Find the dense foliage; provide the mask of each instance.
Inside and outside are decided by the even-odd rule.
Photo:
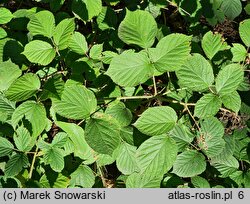
[[[250,2],[242,0],[50,0],[5,0],[0,2],[0,187],[140,187],[250,187],[250,139],[249,135],[250,121],[250,53]]]

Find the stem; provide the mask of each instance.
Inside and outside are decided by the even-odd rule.
[[[157,92],[157,88],[155,78],[155,76],[153,76],[153,80],[154,90],[154,95],[155,97],[158,93]]]
[[[34,166],[36,158],[38,151],[38,146],[36,146],[36,148],[33,158],[29,173],[29,179],[33,178],[32,177],[33,172],[34,168]]]
[[[199,126],[197,122],[191,112],[188,107],[188,105],[185,105],[185,108],[190,116],[194,122],[200,133],[200,131],[201,131]]]
[[[156,97],[153,95],[145,96],[145,95],[143,96],[132,96],[118,97],[112,97],[100,99],[101,100],[130,100],[145,99],[150,99]]]
[[[191,16],[191,14],[179,6],[180,11],[181,10],[186,14],[190,16]],[[178,6],[169,0],[166,0],[169,4],[178,8]]]
[[[101,169],[99,165],[97,164],[98,171],[100,172],[102,182],[104,187],[107,188],[107,184],[106,183],[105,178]]]

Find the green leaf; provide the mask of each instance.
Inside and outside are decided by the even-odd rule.
[[[245,20],[241,22],[240,21],[239,30],[240,37],[244,43],[247,47],[250,47],[250,38],[249,34],[250,30],[250,19],[247,19]]]
[[[75,84],[73,85],[67,86],[65,87],[61,97],[61,100],[53,99],[53,106],[56,112],[60,115],[67,118],[79,120],[77,119],[84,119],[88,117],[92,113],[96,110],[97,105],[97,101],[93,92],[87,89],[84,85]]]
[[[15,128],[22,119],[28,120],[32,127],[32,136],[36,137],[41,134],[44,129],[45,129],[47,121],[46,112],[46,111],[43,105],[34,101],[26,101],[21,104],[21,105],[17,107],[12,116],[12,126]]]
[[[4,175],[8,177],[15,176],[23,169],[23,167],[25,168],[29,166],[29,163],[27,155],[23,154],[15,154],[11,156],[9,160],[6,164],[4,173],[6,174]]]
[[[9,142],[6,138],[0,137],[0,157],[8,156],[9,155],[13,152],[14,148],[14,147],[11,142]]]
[[[221,9],[225,15],[226,17],[227,15],[228,19],[232,20],[236,18],[238,16],[239,16],[242,10],[242,8],[241,1],[239,0],[224,0],[221,5]]]
[[[86,41],[85,36],[78,32],[74,32],[74,33],[71,37],[70,41],[69,42],[69,48],[74,52],[78,54],[83,55],[88,51],[88,46]]]
[[[110,116],[106,114],[100,113],[96,113],[87,121],[85,129],[85,137],[87,142],[92,149],[99,153],[104,154],[112,155],[113,151],[117,148],[120,143],[120,126],[118,122],[113,118]]]
[[[242,66],[238,64],[230,64],[226,66],[221,70],[220,70],[215,80],[216,84],[215,83],[216,89],[218,94],[222,96],[222,95],[226,95],[236,91],[239,86],[243,81],[244,77],[244,72]]]
[[[177,150],[178,150],[175,142],[173,139],[166,135],[161,135],[159,136],[151,137],[141,144],[137,151],[136,152],[137,161],[140,169],[141,169],[140,173],[148,175],[151,175],[148,177],[161,176],[172,168],[173,164],[176,159],[177,154]]]
[[[25,47],[23,53],[31,63],[37,63],[45,66],[52,62],[56,55],[56,51],[54,49],[49,43],[39,40],[34,40],[25,45]]]
[[[8,35],[6,31],[1,27],[0,28],[0,39],[6,38]]]
[[[101,59],[104,64],[110,64],[113,58],[117,56],[118,56],[118,54],[114,52],[110,51],[105,51],[101,53],[103,54],[102,55]]]
[[[200,122],[201,128],[201,130],[199,136],[197,136],[197,142],[199,146],[205,153],[209,158],[213,157],[219,154],[223,151],[223,149],[225,146],[225,142],[223,138],[224,132],[224,128],[220,121],[216,118],[212,117],[208,118],[207,118]]]
[[[22,72],[17,65],[13,63],[9,60],[10,61],[1,62],[0,65],[0,91],[3,91],[9,88],[9,87],[13,82],[14,81],[20,76],[21,76]]]
[[[250,15],[250,4],[248,3],[244,8],[245,12],[249,15]]]
[[[157,48],[150,48],[149,50],[149,54],[150,58],[154,65],[156,69],[160,72],[175,71],[181,68],[182,65],[185,64],[191,50],[190,43],[192,37],[181,34],[170,34],[160,40],[156,47]]]
[[[152,46],[155,40],[155,39],[157,32],[157,25],[155,20],[151,14],[149,12],[141,10],[132,11],[126,10],[126,15],[124,19],[119,26],[118,31],[118,35],[121,40],[127,44],[132,44],[137,45],[143,48],[148,48]]]
[[[240,62],[245,61],[245,60],[247,56],[247,51],[243,45],[238,43],[233,43],[233,48],[232,46],[231,51],[233,55],[232,61],[235,62]]]
[[[132,115],[131,111],[127,108],[126,107],[124,103],[120,102],[119,102],[114,105],[111,104],[106,110],[105,113],[112,116],[114,118],[120,123],[120,125],[124,127],[129,125],[131,123],[132,119]]]
[[[226,108],[231,110],[235,112],[236,113],[238,113],[241,107],[241,100],[240,96],[237,91],[235,91],[227,95],[223,95],[221,98],[222,102]]]
[[[232,156],[235,150],[235,148],[236,142],[234,136],[228,135],[224,135],[223,139],[224,139],[226,143],[225,146],[220,154],[217,155],[213,158],[218,159],[225,158],[229,156]]]
[[[97,154],[96,158],[96,162],[98,166],[104,166],[109,165],[115,162],[114,153],[112,156],[105,154]]]
[[[11,117],[15,109],[15,102],[10,101],[1,94],[0,95],[0,111],[1,113],[6,114],[7,119],[8,121]]]
[[[78,157],[84,160],[94,160],[92,152],[94,152],[93,151],[89,146],[86,141],[84,135],[84,130],[80,127],[75,124],[62,122],[57,121],[56,124],[57,125],[64,131],[68,134],[69,137],[73,144],[74,148],[74,156],[77,157]]]
[[[204,178],[199,176],[196,176],[191,178],[191,182],[194,186],[196,188],[210,188],[210,185],[208,181]]]
[[[220,51],[221,51],[225,50],[229,48],[227,44],[222,37],[222,35],[217,33],[215,34],[212,33],[212,31],[208,31],[203,37],[201,44],[204,51],[207,57],[211,60],[215,55],[217,53]]]
[[[13,17],[13,15],[9,9],[2,7],[0,9],[0,24],[5,24],[9,22],[10,22]]]
[[[105,73],[109,76],[110,76],[113,81],[120,86],[131,87],[135,86],[146,81],[151,77],[153,76],[154,70],[147,56],[144,52],[136,53],[126,52],[113,58],[110,65],[108,71]]]
[[[69,42],[74,31],[75,27],[74,18],[70,18],[72,19],[65,19],[60,22],[56,27],[53,36],[54,41],[59,50],[63,50],[67,48],[69,46]]]
[[[135,172],[137,172],[139,171],[139,167],[138,167],[135,155],[136,151],[136,147],[126,143],[127,142],[123,142],[120,146],[118,150],[117,149],[118,153],[116,160],[117,169],[125,175],[129,175]]]
[[[64,88],[64,82],[61,75],[57,75],[50,78],[44,83],[42,92],[40,96],[39,96],[41,101],[45,100],[49,98],[51,99],[55,98],[60,100],[60,98]],[[46,77],[45,75],[44,77]]]
[[[40,87],[41,86],[40,81],[37,75],[31,73],[27,73],[14,81],[10,86],[6,92],[5,94],[8,99],[12,101],[22,101],[28,99],[32,96],[36,94]]]
[[[73,0],[72,5],[72,10],[75,16],[78,18],[82,19],[83,21],[87,21],[91,20],[94,16],[98,16],[102,9],[102,1],[100,0],[94,0],[96,1],[90,0]]]
[[[63,132],[58,132],[60,133],[57,133],[53,139],[52,144],[51,142],[52,147],[56,147],[59,148],[63,147],[66,143],[68,138],[68,135],[67,134]]]
[[[71,175],[70,186],[75,187],[91,188],[94,185],[95,181],[95,176],[91,168],[85,165],[80,165]]]
[[[16,134],[14,134],[14,141],[16,146],[19,150],[23,152],[27,152],[30,151],[35,144],[35,139],[36,139],[35,137],[31,137],[30,133],[29,132],[25,127],[22,126],[20,127],[16,130]]]
[[[215,167],[221,174],[221,177],[226,178],[224,177],[228,177],[231,174],[237,171],[239,167],[239,163],[237,159],[236,158],[232,156],[229,156],[222,159],[220,157],[219,161],[218,159],[215,159],[211,161],[211,165]]]
[[[175,125],[177,120],[177,116],[175,110],[170,107],[165,106],[161,106],[159,107],[151,107],[144,111],[140,118],[138,119],[134,125],[137,129],[138,129],[143,133],[151,136],[160,135],[169,131],[174,128]]]
[[[55,21],[53,13],[49,12],[51,11],[43,10],[45,11],[41,11],[31,16],[31,19],[27,26],[28,29],[33,36],[38,35],[42,35],[46,37],[51,38],[54,32],[55,26]]]
[[[190,131],[188,127],[183,124],[177,124],[169,133],[170,137],[174,139],[178,147],[178,151],[184,151],[187,145],[191,143],[193,141],[194,137],[194,136]]]
[[[206,117],[213,116],[218,112],[221,107],[222,103],[220,98],[217,96],[213,94],[206,94],[200,98],[197,102],[195,106],[194,113],[194,115],[200,118],[204,118]]]
[[[102,10],[101,12],[98,16],[96,20],[98,25],[98,26],[101,30],[114,29],[116,28],[117,20],[117,16],[114,10],[110,7],[104,6],[103,8],[102,6]]]
[[[70,180],[69,178],[61,173],[58,173],[51,170],[47,171],[46,170],[46,174],[43,174],[39,181],[39,185],[40,184],[42,188],[67,188],[69,184]]]
[[[193,177],[198,175],[205,171],[206,167],[206,163],[205,158],[202,154],[194,150],[188,150],[190,151],[186,151],[178,155],[173,167],[173,172],[171,173],[174,173],[180,177]]]
[[[126,181],[126,187],[129,188],[160,188],[161,181],[163,177],[162,175],[157,175],[153,177],[147,174],[144,174],[134,173],[129,176],[128,177]]]
[[[53,12],[55,12],[59,10],[62,6],[64,4],[65,0],[55,0],[48,2],[50,3],[50,7]]]
[[[194,54],[193,56],[189,57],[186,61],[186,62],[176,73],[179,80],[179,84],[183,87],[185,87],[193,91],[202,91],[206,90],[213,84],[214,80],[213,69],[209,62],[201,55],[199,54]]]
[[[104,44],[96,44],[92,46],[89,53],[90,58],[97,60],[98,60],[102,57],[103,45]]]
[[[61,149],[54,147],[50,147],[52,148],[46,149],[45,148],[44,153],[43,157],[45,162],[45,164],[49,164],[54,171],[57,172],[61,172],[63,170],[64,166],[64,151]]]

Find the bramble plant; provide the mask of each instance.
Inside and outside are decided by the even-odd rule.
[[[250,53],[250,1],[226,0],[171,0],[102,0],[17,0],[9,1],[5,0],[0,2],[0,187],[54,187],[58,188],[75,187],[109,187],[126,188],[193,187],[199,188],[222,187],[250,187],[250,139],[249,135],[250,121]]]

